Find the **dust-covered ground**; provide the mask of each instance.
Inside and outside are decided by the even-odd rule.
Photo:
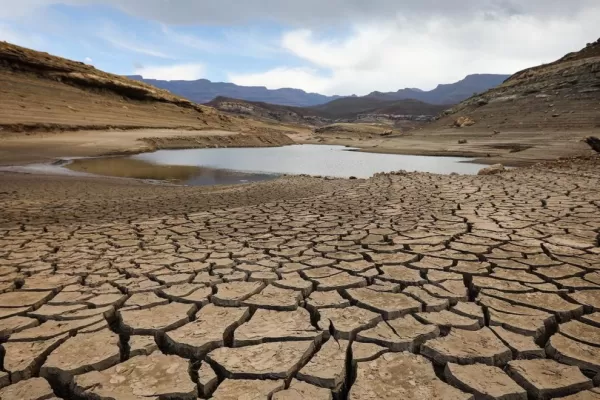
[[[361,129],[361,124],[354,124],[354,132],[342,131],[335,131],[309,136],[297,136],[296,141],[300,142],[344,145],[358,148],[367,152],[414,155],[467,157],[474,158],[474,162],[482,164],[494,164],[499,163],[509,166],[528,166],[538,162],[578,156],[588,156],[594,153],[582,140],[589,136],[598,135],[598,130],[567,131],[549,130],[512,130],[500,132],[491,130],[450,128],[436,129],[429,125],[401,133],[395,132],[391,135],[387,136],[372,133],[370,129]]]
[[[491,398],[542,399],[575,395],[569,399],[592,399],[600,397],[600,159],[596,158],[558,161],[490,176],[445,176],[419,173],[379,175],[368,180],[331,180],[297,177],[232,187],[176,187],[119,179],[0,174],[0,317],[1,347],[0,396],[4,399],[38,398],[89,399],[105,398],[234,399],[244,398],[271,399],[468,399],[484,394]]]

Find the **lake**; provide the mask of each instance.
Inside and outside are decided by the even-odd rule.
[[[256,148],[189,149],[185,150],[164,150],[130,156],[134,159],[160,165],[192,166],[254,174],[280,175],[285,174],[304,174],[316,176],[348,177],[367,178],[378,172],[389,172],[401,170],[426,172],[442,174],[458,173],[463,174],[475,174],[485,166],[467,162],[468,158],[446,157],[416,156],[360,152],[343,146],[317,145],[293,145],[281,147]]]
[[[174,183],[194,186],[248,183],[273,179],[285,174],[296,175],[326,176],[344,178],[368,178],[378,172],[407,171],[417,171],[444,174],[456,173],[463,174],[475,174],[485,165],[470,163],[468,158],[450,157],[415,156],[359,152],[343,146],[317,145],[292,145],[292,146],[261,148],[237,148],[166,150],[127,156],[69,159],[65,165],[41,165],[46,172],[60,171],[146,180],[166,181]],[[32,165],[25,168],[34,169],[39,172],[40,166]]]

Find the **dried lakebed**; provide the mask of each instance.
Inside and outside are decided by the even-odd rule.
[[[68,167],[72,170],[112,176],[179,181],[188,185],[206,185],[244,183],[273,179],[284,174],[298,175],[325,176],[343,178],[355,177],[360,178],[368,178],[377,173],[404,170],[448,174],[452,173],[475,174],[484,166],[470,163],[468,158],[415,156],[367,153],[342,146],[314,145],[293,145],[280,147],[171,150],[162,150],[151,153],[144,153],[128,157],[85,159],[76,160]]]
[[[551,399],[599,399],[600,390],[600,159],[513,170],[494,176],[452,176],[417,173],[382,175],[366,180],[323,180],[299,177],[226,188],[167,187],[115,180],[0,174],[0,330],[1,340],[0,398],[5,399],[275,399]]]

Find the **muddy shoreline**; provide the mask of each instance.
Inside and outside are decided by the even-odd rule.
[[[98,176],[158,182],[162,183],[189,186],[205,186],[241,184],[277,179],[282,174],[269,174],[245,172],[207,167],[193,166],[166,165],[156,164],[141,160],[122,157],[96,157],[77,159],[63,166],[70,171]]]
[[[498,157],[484,157],[479,153],[464,152],[450,151],[446,152],[440,151],[428,151],[426,150],[416,151],[380,148],[358,148],[349,150],[347,151],[352,151],[369,153],[402,155],[417,156],[440,157],[459,157],[469,159],[461,162],[468,163],[489,165],[502,164],[507,167],[524,167],[534,165],[542,160],[520,160]]]
[[[444,174],[454,173],[470,175],[476,174],[484,165],[475,164],[471,168],[460,164],[473,164],[469,158],[458,158],[436,161],[432,157],[420,156],[403,156],[397,153],[392,157],[384,157],[387,163],[374,154],[345,146],[331,146],[320,144],[295,143],[292,147],[265,150],[272,146],[262,146],[262,150],[249,150],[255,146],[238,147],[228,150],[223,146],[221,150],[213,148],[189,149],[191,152],[166,151],[163,156],[153,160],[153,155],[136,157],[127,152],[123,155],[118,155],[87,157],[73,157],[58,159],[52,162],[31,164],[22,166],[0,167],[3,171],[62,175],[79,174],[86,176],[101,176],[193,186],[240,184],[275,179],[280,176],[289,175],[300,176],[304,175],[328,179],[347,179],[351,177],[366,179],[374,175],[402,171],[426,172]],[[208,163],[190,164],[189,154],[197,154],[197,158],[207,157]],[[322,166],[315,168],[302,164],[311,160]],[[247,158],[249,159],[240,163],[235,160]],[[270,158],[269,162],[260,161],[265,157]],[[218,162],[229,158],[232,162]],[[358,167],[364,162],[370,166]],[[330,153],[335,148],[337,155]],[[263,154],[257,158],[256,154]],[[417,161],[410,161],[414,157]]]
[[[20,133],[3,131],[0,135],[0,165],[19,165],[49,162],[59,158],[125,156],[167,149],[184,149],[246,147],[274,147],[297,144],[342,145],[359,152],[402,155],[471,158],[466,162],[487,165],[500,163],[506,166],[515,167],[527,166],[540,162],[569,157],[590,155],[591,149],[578,138],[585,136],[585,132],[577,133],[507,132],[498,137],[491,137],[486,131],[481,133],[448,131],[434,133],[420,132],[396,138],[361,138],[349,136],[319,136],[307,129],[300,127],[296,130],[263,130],[251,132],[236,132],[212,129],[202,130],[154,129],[68,131],[60,132],[36,132]],[[468,138],[468,144],[457,145],[457,138]],[[544,141],[539,140],[541,136],[548,136]]]

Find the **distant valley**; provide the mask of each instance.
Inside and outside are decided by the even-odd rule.
[[[281,122],[320,126],[336,122],[377,122],[396,123],[400,121],[426,122],[431,120],[445,110],[476,94],[484,92],[502,83],[509,76],[505,75],[480,74],[468,76],[462,80],[451,84],[442,84],[430,91],[424,91],[417,89],[402,89],[395,92],[373,92],[365,96],[326,96],[297,89],[286,89],[270,90],[264,87],[250,87],[240,86],[230,83],[214,83],[204,79],[195,81],[168,81],[148,79],[138,76],[128,77],[169,91],[192,101],[209,105],[225,112]]]
[[[245,115],[255,118],[272,120],[285,123],[304,124],[316,126],[320,126],[338,122],[381,122],[392,123],[402,121],[428,122],[451,106],[430,104],[411,99],[403,100],[386,100],[378,98],[362,97],[350,97],[337,99],[325,104],[311,107],[296,107],[248,101],[224,97],[221,96],[206,104],[221,111],[241,115]]]

